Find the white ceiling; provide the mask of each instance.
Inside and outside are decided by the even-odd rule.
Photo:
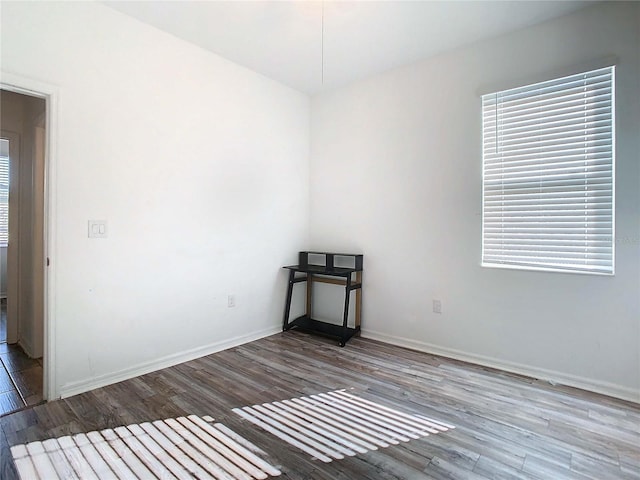
[[[327,1],[323,2],[313,1],[104,1],[108,6],[211,51],[298,90],[310,94],[338,86],[454,48],[538,23],[584,7],[589,1]]]

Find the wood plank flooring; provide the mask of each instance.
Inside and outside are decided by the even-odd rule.
[[[43,378],[42,363],[41,359],[30,359],[18,345],[10,345],[6,343],[7,305],[3,298],[0,304],[0,415],[42,402],[43,396],[42,388]]]
[[[296,332],[280,334],[130,380],[0,418],[0,478],[10,480],[18,478],[8,447],[33,441],[185,415],[211,416],[268,453],[270,463],[282,470],[282,479],[374,479],[553,479],[640,479],[640,405],[566,387],[554,386],[528,378],[354,337],[345,348],[339,348],[333,341]],[[456,426],[453,430],[327,463],[320,462],[233,413],[234,408],[339,390],[351,389],[357,396],[400,411],[426,416]]]
[[[43,399],[43,372],[41,359],[32,359],[27,356],[18,345],[11,345],[4,343],[0,343],[0,415],[8,413],[25,407],[41,403]]]

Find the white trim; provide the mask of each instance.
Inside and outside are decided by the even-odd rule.
[[[492,357],[465,352],[420,341],[369,330],[361,330],[362,337],[427,353],[450,358],[526,376],[557,384],[569,386],[633,402],[640,403],[640,390],[634,389],[611,383],[564,373],[503,360]]]
[[[612,78],[611,82],[612,90],[611,94],[613,113],[611,118],[612,122],[611,132],[612,138],[612,208],[611,206],[612,216],[612,276],[615,272],[616,268],[616,183],[617,148],[616,127],[617,106],[616,91],[616,66],[615,63],[612,67]]]
[[[61,386],[60,391],[60,397],[64,398],[115,383],[179,364],[263,338],[273,335],[281,331],[281,326],[270,327],[248,334],[239,336],[182,352],[172,354],[114,372],[88,379],[74,382]]]
[[[485,262],[481,262],[480,266],[484,268],[517,270],[532,272],[547,272],[574,275],[594,275],[598,276],[611,277],[615,276],[614,270],[608,272],[581,270],[570,270],[559,268],[545,267],[541,267],[525,265],[515,265]],[[612,243],[612,249],[616,245],[614,240]],[[483,257],[484,255],[484,240],[483,243]],[[484,225],[483,230],[484,232]]]
[[[58,119],[59,88],[57,86],[0,70],[0,88],[9,91],[44,98],[46,102],[46,150],[45,154],[44,233],[45,262],[47,258],[52,260],[50,266],[44,268],[44,322],[43,383],[43,396],[45,400],[52,400],[59,397],[59,390],[56,379],[55,306],[55,271],[56,245],[56,190]]]

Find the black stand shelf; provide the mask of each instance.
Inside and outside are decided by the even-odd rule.
[[[325,252],[303,251],[299,253],[299,265],[282,267],[289,270],[289,277],[283,324],[283,332],[295,328],[339,339],[340,346],[344,347],[347,341],[360,331],[361,320],[363,255]],[[345,295],[343,321],[342,325],[336,325],[318,320],[312,318],[312,287],[314,282],[325,283],[345,286]],[[306,281],[306,314],[289,321],[293,288],[294,284]],[[351,293],[354,289],[356,293],[355,306],[355,327],[348,327],[349,304]],[[349,263],[354,266],[335,266],[336,259],[342,261],[339,263]],[[304,276],[295,276],[301,272]]]

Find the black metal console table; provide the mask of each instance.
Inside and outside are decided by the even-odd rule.
[[[360,331],[361,320],[363,255],[325,252],[303,251],[299,253],[299,265],[282,267],[289,270],[289,277],[283,324],[283,332],[295,328],[306,331],[314,332],[339,339],[342,348],[350,338]],[[314,282],[325,283],[340,285],[345,287],[344,313],[342,325],[337,325],[317,320],[312,318],[312,287]],[[305,314],[290,321],[289,317],[294,283],[306,282],[306,310]],[[355,324],[353,328],[348,326],[349,305],[351,293],[356,290],[355,309]],[[335,266],[336,260],[341,264],[349,263],[353,266]],[[296,276],[301,272],[304,276]]]

